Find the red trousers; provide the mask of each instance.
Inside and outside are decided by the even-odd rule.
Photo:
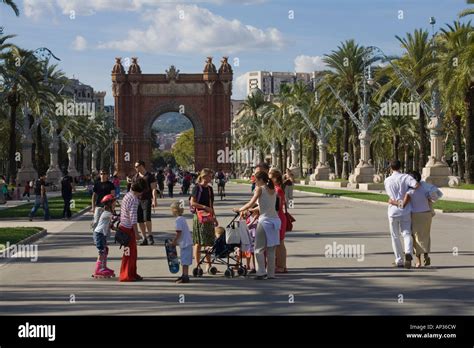
[[[124,252],[122,258],[119,280],[122,282],[131,281],[135,281],[137,278],[137,250],[136,237],[133,228],[128,228],[121,226],[120,227],[121,230],[129,235],[130,241],[128,247],[124,247]]]

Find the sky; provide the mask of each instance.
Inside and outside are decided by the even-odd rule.
[[[468,7],[465,0],[247,0],[240,1],[224,0],[190,0],[186,1],[162,0],[16,0],[22,14],[17,18],[8,6],[0,4],[0,26],[5,34],[17,34],[12,42],[23,48],[34,49],[47,46],[61,60],[58,64],[68,77],[74,77],[98,90],[107,92],[105,105],[114,105],[111,90],[111,71],[116,57],[122,57],[126,63],[132,57],[137,56],[143,73],[164,73],[172,64],[183,73],[203,72],[206,56],[213,56],[215,65],[219,68],[221,56],[228,56],[234,70],[233,99],[242,99],[245,95],[244,73],[255,70],[308,72],[324,69],[323,56],[336,49],[340,42],[354,38],[359,44],[379,46],[387,55],[398,55],[402,52],[394,35],[404,36],[418,28],[423,28],[432,32],[428,17],[436,17],[435,29],[454,21],[460,11]]]

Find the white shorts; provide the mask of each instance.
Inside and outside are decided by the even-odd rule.
[[[180,255],[181,263],[182,265],[187,266],[192,265],[193,251],[193,247],[191,244],[190,246],[183,248],[180,249]]]

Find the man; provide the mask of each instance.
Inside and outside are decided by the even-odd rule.
[[[44,211],[44,220],[46,221],[50,219],[49,210],[47,197],[46,190],[46,176],[43,172],[36,181],[34,188],[35,198],[35,202],[33,207],[29,215],[29,220],[32,221],[36,213],[40,206],[42,206]]]
[[[100,169],[100,180],[95,183],[93,187],[92,202],[92,211],[95,215],[96,211],[96,208],[104,206],[100,203],[102,198],[109,194],[115,195],[115,188],[112,182],[109,181],[109,172],[105,169]]]
[[[61,192],[64,203],[63,213],[63,217],[62,215],[63,220],[70,220],[71,216],[70,203],[72,199],[72,194],[73,190],[75,190],[73,182],[73,178],[67,174],[67,170],[61,182]]]
[[[138,197],[140,202],[139,202],[137,214],[137,219],[143,238],[142,242],[140,244],[141,246],[152,245],[154,244],[154,239],[152,233],[151,208],[155,208],[157,205],[156,189],[157,185],[155,176],[146,170],[144,161],[140,160],[135,163],[136,174],[133,178],[133,182],[137,182],[141,179],[143,179],[144,185],[144,189]]]
[[[399,160],[394,160],[390,162],[391,174],[384,182],[385,190],[390,199],[395,200],[400,203],[397,205],[389,204],[388,211],[389,224],[392,242],[392,246],[395,256],[395,260],[394,267],[400,267],[411,268],[413,245],[413,241],[411,233],[411,203],[404,205],[403,202],[405,195],[410,189],[417,189],[420,185],[414,178],[409,175],[400,173],[401,164]],[[403,246],[401,241],[400,235],[403,239]],[[404,260],[403,258],[404,251]]]

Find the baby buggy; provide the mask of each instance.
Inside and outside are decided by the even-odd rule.
[[[206,263],[206,258],[210,256],[211,266],[209,269],[209,273],[213,275],[217,274],[218,270],[214,265],[224,265],[227,267],[224,273],[225,278],[232,278],[236,276],[247,276],[247,270],[242,263],[238,256],[238,252],[243,249],[242,240],[238,243],[228,244],[226,241],[226,233],[219,236],[215,241],[212,247],[208,247],[203,250],[204,256],[202,256],[196,268],[193,269],[193,277],[199,277],[203,275],[203,271],[201,267],[202,264]],[[243,222],[235,221],[239,214],[237,214],[227,226],[226,230],[231,227],[235,228],[236,224],[245,223]]]

